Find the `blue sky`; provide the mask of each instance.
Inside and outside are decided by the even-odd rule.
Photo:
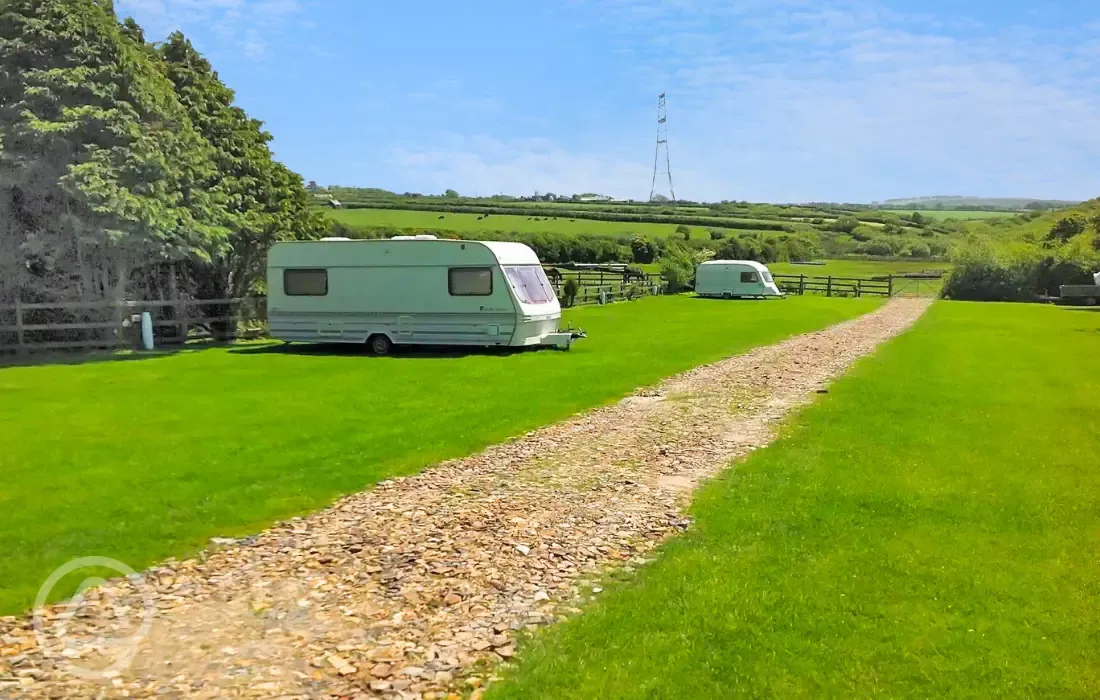
[[[278,156],[309,181],[436,193],[451,187],[467,195],[593,192],[643,199],[649,194],[655,136],[656,94],[667,92],[673,177],[678,197],[698,200],[805,201],[869,201],[916,195],[955,194],[1083,199],[1100,196],[1100,3],[1093,0],[744,0],[733,2],[694,0],[492,0],[393,2],[370,0],[115,0],[120,15],[134,15],[152,40],[180,28],[213,63],[248,112],[267,123]]]

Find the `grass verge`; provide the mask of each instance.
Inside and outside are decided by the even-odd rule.
[[[410,473],[620,397],[636,387],[700,364],[850,318],[876,307],[871,300],[791,299],[773,302],[725,303],[682,297],[660,297],[626,304],[571,310],[566,317],[591,333],[570,352],[369,357],[348,349],[340,354],[316,352],[308,346],[266,346],[211,349],[78,364],[0,368],[0,555],[0,614],[17,613],[31,605],[39,586],[56,567],[78,556],[108,556],[139,569],[164,558],[195,552],[211,537],[248,534],[277,519],[317,509],[343,493],[354,492],[390,476]],[[79,580],[59,585],[56,595],[71,594]]]
[[[663,548],[657,560],[630,582],[616,586],[584,614],[538,636],[522,650],[520,666],[487,695],[494,700],[524,698],[725,698],[739,696],[796,697],[1096,697],[1100,692],[1100,538],[1100,433],[1100,313],[1027,305],[940,303],[911,331],[860,364],[821,400],[789,425],[783,438],[702,489],[693,508],[698,525]]]

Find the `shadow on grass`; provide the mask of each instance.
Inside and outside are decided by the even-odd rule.
[[[735,302],[739,301],[746,302],[750,302],[754,301],[759,302],[774,300],[783,299],[793,296],[797,297],[798,295],[786,294],[782,296],[752,296],[726,297],[722,297],[700,296],[696,295],[689,297],[694,300],[698,300],[712,302]]]
[[[377,359],[384,357],[400,358],[443,359],[476,356],[499,357],[508,357],[533,351],[538,348],[499,346],[482,347],[474,346],[395,345],[389,355],[381,356],[373,354],[365,344],[341,343],[288,343],[268,344],[250,347],[235,347],[229,350],[229,354],[252,355],[286,355],[323,357],[330,356],[350,356]],[[551,348],[540,348],[549,351]]]
[[[62,365],[78,365],[111,362],[124,362],[160,359],[177,355],[213,349],[222,349],[238,345],[231,341],[200,341],[181,346],[173,346],[149,351],[125,349],[111,349],[95,350],[79,349],[36,352],[23,357],[13,354],[8,355],[0,354],[0,370],[23,367]]]
[[[344,343],[280,343],[268,339],[250,342],[214,341],[194,342],[184,346],[167,347],[150,351],[132,350],[113,350],[91,351],[83,350],[42,352],[23,357],[13,355],[0,355],[0,370],[22,367],[90,364],[156,360],[189,353],[228,348],[230,354],[251,355],[339,356],[376,357],[365,345]],[[475,356],[508,357],[538,350],[553,351],[549,348],[495,346],[483,347],[407,345],[394,347],[388,357],[402,358],[445,359]]]

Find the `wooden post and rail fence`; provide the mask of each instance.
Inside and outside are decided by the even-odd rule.
[[[153,301],[18,303],[0,306],[0,352],[14,351],[21,355],[33,351],[79,349],[121,349],[136,346],[140,335],[140,322],[133,319],[143,312],[151,313],[157,346],[178,345],[195,338],[230,340],[257,335],[265,318],[265,300],[261,298],[199,300],[183,299]]]
[[[890,297],[894,294],[892,277],[886,279],[827,276],[818,276],[775,274],[773,277],[779,289],[785,293],[797,295],[814,294],[823,294],[830,297],[835,296],[877,296]]]
[[[573,279],[578,284],[577,292],[572,305],[597,304],[654,294],[662,294],[665,284],[660,275],[651,273],[640,276],[617,271],[599,270],[559,270],[555,268],[547,268],[547,275],[559,299],[563,298],[566,280]]]
[[[190,340],[203,339],[226,341],[247,337],[263,337],[266,323],[266,299],[262,297],[231,299],[178,299],[151,301],[18,303],[0,306],[0,354],[13,352],[20,355],[41,351],[79,349],[113,350],[139,347],[140,322],[133,320],[143,312],[151,313],[157,347],[180,345]],[[817,294],[848,297],[915,295],[927,296],[938,293],[943,275],[923,274],[869,278],[775,274],[774,279],[781,290],[792,295]],[[580,270],[550,276],[555,292],[562,298],[565,281],[572,276],[579,283],[574,305],[605,303],[662,292],[664,284],[659,275],[625,276],[617,272]]]
[[[937,296],[943,285],[943,274],[938,272],[928,272],[865,278],[833,276],[810,276],[803,274],[773,274],[776,284],[784,293],[796,295],[813,294],[823,294],[830,297],[835,296],[855,297],[872,296],[892,297],[897,296]]]

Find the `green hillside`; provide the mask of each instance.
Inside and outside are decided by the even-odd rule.
[[[367,237],[422,233],[518,240],[531,244],[549,262],[567,262],[555,256],[571,246],[542,246],[548,239],[567,237],[610,237],[612,246],[577,261],[649,263],[651,259],[643,240],[657,243],[656,257],[661,257],[669,244],[693,249],[698,257],[721,253],[755,256],[767,261],[859,256],[890,259],[945,260],[966,229],[963,222],[906,212],[887,212],[854,205],[782,205],[741,202],[701,203],[691,202],[661,203],[506,197],[476,198],[392,193],[379,190],[335,187],[314,190],[316,207],[328,206],[330,198],[340,203],[327,211],[339,235]],[[630,252],[641,245],[641,255]]]
[[[881,203],[883,209],[912,208],[934,210],[996,210],[1007,211],[1030,210],[1051,210],[1065,208],[1080,204],[1077,200],[1052,200],[1032,198],[999,198],[964,196],[925,196],[920,197],[889,199]]]
[[[917,204],[921,209],[892,209],[861,205],[818,203],[802,205],[725,202],[718,203],[609,201],[559,197],[519,198],[512,197],[470,198],[454,194],[433,196],[368,189],[334,187],[313,189],[315,208],[324,207],[336,233],[353,237],[383,237],[392,235],[430,233],[442,236],[516,240],[532,245],[545,262],[615,262],[650,265],[674,254],[695,261],[712,257],[748,257],[770,263],[824,259],[912,262],[916,264],[947,263],[978,248],[1011,259],[1070,258],[1087,262],[1093,253],[1093,232],[1098,232],[1099,200],[1068,206],[1066,201],[936,197],[889,201],[888,205]],[[978,206],[1018,208],[978,210]],[[959,209],[938,208],[950,202]],[[339,208],[330,206],[329,199],[338,200]]]
[[[1086,234],[1100,222],[1100,199],[1094,199],[1063,210],[1044,212],[1031,212],[1007,218],[969,223],[968,230],[973,234],[996,243],[1040,243],[1048,239],[1053,229],[1062,221],[1074,222],[1067,231],[1080,228],[1071,238],[1082,234]]]

